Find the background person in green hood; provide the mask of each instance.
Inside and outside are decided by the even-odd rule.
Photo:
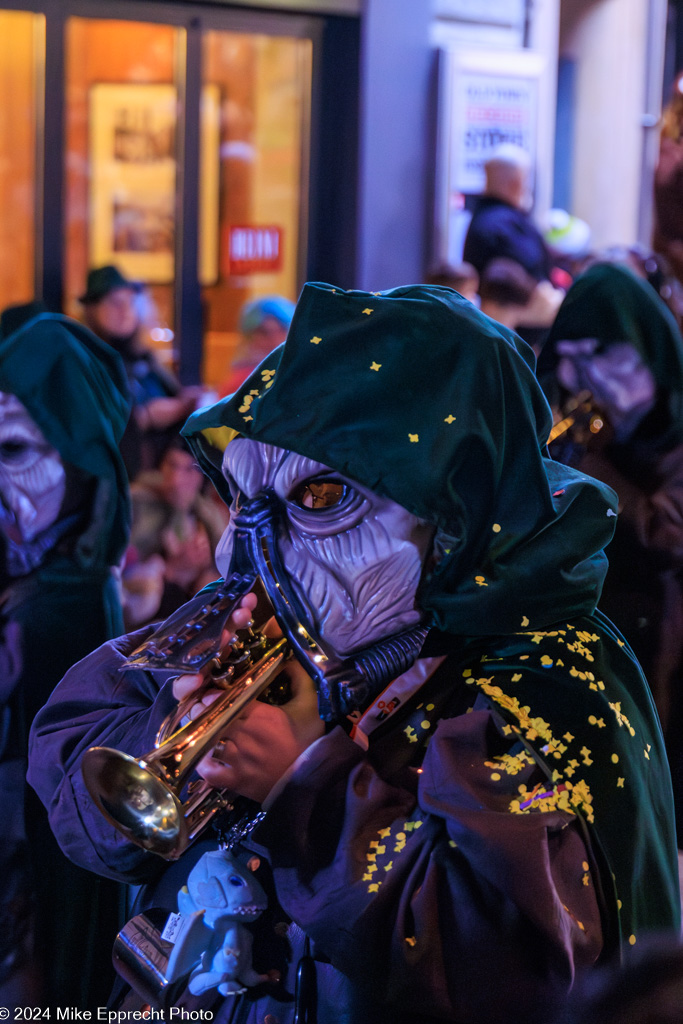
[[[121,889],[84,871],[69,862],[54,843],[45,812],[25,782],[29,728],[33,718],[67,668],[123,628],[115,570],[123,554],[129,526],[127,482],[117,445],[129,413],[128,390],[119,357],[85,328],[66,317],[13,308],[3,314],[0,344],[0,611],[5,628],[0,653],[5,669],[0,687],[0,806],[3,817],[0,857],[3,885],[0,900],[0,1006],[15,1007],[96,1003],[106,998],[108,966],[104,953],[117,929]]]
[[[536,380],[531,349],[450,289],[415,285],[374,294],[309,283],[302,292],[286,342],[265,359],[235,395],[193,415],[182,432],[233,512],[216,561],[224,575],[259,574],[284,634],[303,651],[289,670],[294,698],[280,708],[255,702],[198,766],[201,776],[247,800],[253,819],[240,844],[262,856],[257,874],[272,903],[253,926],[253,970],[272,979],[225,998],[216,988],[181,990],[176,1005],[213,1010],[217,1024],[314,1019],[320,1024],[435,1024],[503,1024],[555,1020],[577,974],[658,932],[679,932],[680,904],[670,782],[661,736],[647,685],[628,645],[596,608],[606,564],[602,549],[612,536],[617,496],[606,486],[547,458],[551,413]],[[34,723],[29,780],[49,807],[56,836],[78,863],[109,876],[147,882],[140,904],[175,911],[175,895],[200,855],[218,844],[209,832],[170,866],[116,832],[93,805],[81,773],[82,754],[93,744],[119,747],[136,756],[149,749],[163,715],[199,680],[122,665],[149,629],[105,646],[68,673]],[[295,974],[308,948],[315,962],[317,986],[296,987]],[[244,626],[256,603],[252,594],[227,622],[228,634]],[[129,990],[118,1004],[130,1010],[150,999]],[[323,658],[308,660],[299,635],[318,643]],[[212,907],[220,897],[218,879],[205,890]]]
[[[601,598],[601,607],[630,641],[653,691],[663,727],[672,765],[678,824],[678,844],[683,847],[683,341],[673,315],[650,285],[621,264],[605,263],[592,266],[572,286],[561,306],[539,362],[539,375],[554,408],[566,410],[580,398],[578,411],[569,414],[576,422],[551,445],[553,456],[610,485],[619,495],[619,515],[614,538],[608,547],[609,568]],[[604,426],[595,433],[589,427],[593,419]]]

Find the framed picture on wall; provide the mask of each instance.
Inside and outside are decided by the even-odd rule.
[[[89,154],[90,170],[89,265],[96,266],[113,263],[129,278],[153,284],[170,283],[175,276],[177,91],[174,85],[99,83],[91,88],[89,96]]]
[[[492,51],[476,48],[439,51],[439,126],[437,146],[437,176],[435,222],[435,259],[458,263],[462,258],[462,249],[471,215],[466,204],[466,198],[481,193],[485,183],[485,162],[499,144],[512,143],[529,152],[534,170],[538,166],[541,83],[547,59],[533,51]]]
[[[485,181],[484,164],[496,147],[504,143],[512,143],[527,151],[535,164],[537,153],[539,81],[545,62],[538,54],[526,51],[501,54],[497,52],[472,51],[454,53],[451,58],[450,101],[450,165],[452,190],[467,194],[477,194],[483,190]]]

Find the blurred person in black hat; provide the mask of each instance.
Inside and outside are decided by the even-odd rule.
[[[197,406],[202,391],[201,387],[182,387],[173,373],[163,366],[152,351],[146,347],[142,336],[140,298],[144,290],[142,283],[127,279],[114,264],[92,269],[88,273],[86,290],[79,300],[83,306],[85,322],[92,331],[118,351],[123,360],[133,397],[133,411],[121,444],[121,450],[129,478],[133,479],[140,471],[156,468],[165,449],[187,417]]]

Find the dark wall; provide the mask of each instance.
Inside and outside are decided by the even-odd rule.
[[[357,18],[326,18],[323,26],[319,56],[314,68],[311,151],[311,171],[307,278],[336,284],[343,288],[354,288],[356,276],[356,239],[358,192],[359,69],[360,24]]]
[[[359,216],[357,254],[357,281],[359,287],[372,291],[422,280],[427,260],[427,225],[430,220],[428,205],[430,190],[429,183],[434,175],[433,132],[431,104],[434,51],[428,45],[433,6],[425,0],[366,0],[361,37],[361,79],[359,149]]]

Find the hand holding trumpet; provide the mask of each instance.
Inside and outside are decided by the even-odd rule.
[[[276,783],[303,751],[324,733],[324,724],[319,717],[314,682],[297,661],[290,659],[284,669],[291,683],[292,699],[281,707],[254,700],[229,726],[212,751],[198,763],[196,770],[214,789],[223,789],[262,802]],[[248,627],[257,600],[255,594],[248,594],[229,618],[222,636],[222,646],[229,645],[237,630]],[[177,700],[186,700],[195,691],[205,686],[211,672],[207,667],[201,673],[179,676],[172,685]],[[209,688],[202,693],[198,702],[191,707],[189,714],[193,719],[219,697],[222,691]],[[271,619],[264,629],[266,636],[277,637],[281,632],[275,621]]]

